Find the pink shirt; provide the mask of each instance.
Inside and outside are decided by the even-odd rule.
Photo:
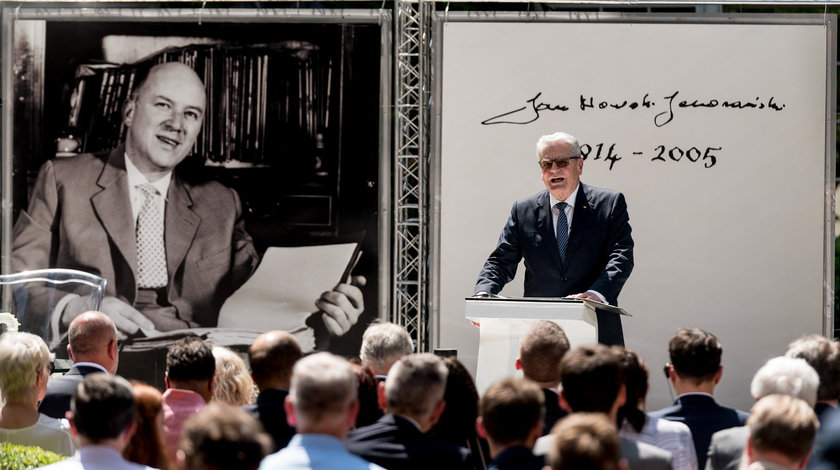
[[[164,416],[164,429],[166,452],[174,463],[182,430],[183,424],[190,416],[204,407],[206,403],[202,396],[192,391],[179,389],[167,389],[162,397],[162,404]]]

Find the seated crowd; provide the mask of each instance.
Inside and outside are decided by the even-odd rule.
[[[676,397],[673,406],[646,412],[649,371],[643,359],[630,349],[593,344],[572,348],[562,328],[549,321],[536,321],[523,339],[516,365],[524,377],[499,379],[480,396],[467,369],[459,361],[426,353],[414,354],[411,338],[402,326],[384,323],[371,325],[364,334],[359,359],[350,360],[325,352],[304,355],[294,335],[274,330],[257,337],[245,357],[192,336],[176,341],[166,353],[165,391],[115,375],[119,359],[116,327],[106,315],[90,311],[76,318],[68,328],[68,351],[74,366],[64,375],[51,375],[51,356],[41,337],[15,332],[0,334],[0,442],[36,446],[70,457],[44,468],[57,469],[267,470],[302,469],[628,470],[840,469],[840,346],[816,334],[798,339],[754,373],[750,391],[756,403],[748,413],[719,404],[713,394],[722,377],[722,344],[713,334],[699,329],[680,328],[669,342],[665,372]]]

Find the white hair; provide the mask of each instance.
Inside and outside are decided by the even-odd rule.
[[[571,147],[573,157],[580,157],[581,155],[579,143],[575,137],[565,132],[556,132],[552,134],[544,135],[540,137],[536,145],[536,151],[538,159],[541,159],[543,151],[549,146],[558,142],[567,142]]]
[[[813,407],[816,402],[819,383],[819,377],[816,371],[803,359],[779,356],[768,360],[757,372],[754,376],[751,383],[751,394],[757,400],[772,394],[788,395],[801,399]]]
[[[364,333],[360,353],[361,360],[378,371],[385,373],[390,366],[400,358],[413,353],[413,345],[411,337],[405,328],[393,323],[377,323],[369,326]]]
[[[51,357],[47,346],[41,338],[33,334],[21,332],[6,332],[0,336],[0,388],[5,403],[21,404],[26,402],[37,392],[35,387],[38,376],[44,369],[49,367]]]

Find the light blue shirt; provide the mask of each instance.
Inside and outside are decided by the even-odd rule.
[[[381,467],[367,461],[347,451],[342,441],[333,436],[322,434],[296,434],[285,448],[264,458],[258,470],[279,470],[283,469],[298,470],[308,469],[315,470],[385,470]]]

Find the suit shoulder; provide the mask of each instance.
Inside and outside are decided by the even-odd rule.
[[[235,190],[215,180],[191,181],[180,179],[181,183],[188,189],[191,198],[198,204],[208,203],[214,205],[227,202],[239,204],[239,200],[238,195]]]
[[[671,452],[640,441],[620,436],[620,446],[621,456],[631,461],[638,461],[643,460],[648,461],[652,460],[659,461],[670,462],[672,458]]]
[[[623,193],[612,189],[592,186],[581,183],[583,191],[590,203],[595,204],[600,201],[613,201],[618,198],[624,198]]]
[[[682,410],[681,406],[677,405],[673,405],[661,409],[653,411],[647,413],[652,417],[663,419],[667,419],[671,417],[678,416]]]
[[[518,206],[522,206],[526,205],[529,206],[533,206],[539,203],[543,197],[547,197],[547,190],[543,190],[539,192],[518,200],[514,203]]]
[[[51,166],[58,180],[74,181],[85,180],[98,177],[107,161],[107,154],[101,153],[87,153],[69,157],[59,157],[46,161],[42,167],[42,171]]]

